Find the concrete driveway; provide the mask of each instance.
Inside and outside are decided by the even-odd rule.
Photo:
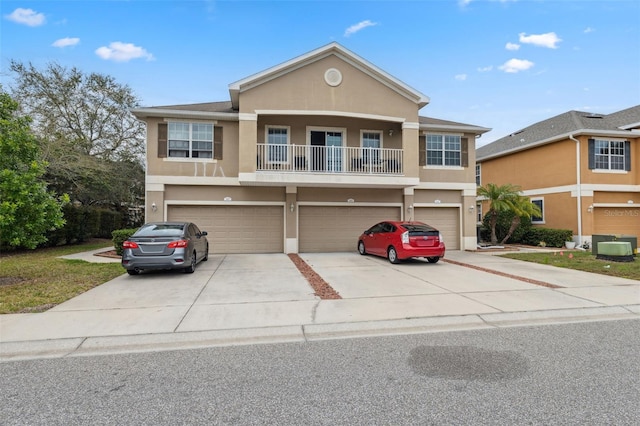
[[[92,341],[97,349],[109,344],[104,340],[117,335],[129,339],[124,346],[147,340],[158,341],[192,339],[210,342],[247,336],[262,339],[304,340],[376,333],[382,329],[407,331],[456,326],[485,328],[500,323],[511,324],[533,319],[610,317],[615,318],[640,318],[640,282],[566,270],[480,254],[459,251],[447,253],[447,258],[456,264],[443,261],[433,265],[420,260],[393,265],[384,259],[355,253],[310,253],[299,256],[342,296],[340,300],[321,300],[286,254],[211,255],[208,262],[201,262],[193,275],[177,271],[145,273],[137,276],[123,275],[43,313],[0,316],[1,342],[5,353],[8,343],[58,341],[65,347],[87,347]],[[559,288],[550,288],[519,280],[517,276],[544,279],[556,284]]]

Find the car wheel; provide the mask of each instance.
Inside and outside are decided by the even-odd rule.
[[[128,274],[134,276],[132,275],[137,275],[139,274],[139,270],[135,269],[128,269],[127,272]]]
[[[361,255],[365,255],[366,253],[366,249],[363,241],[359,241],[358,246],[358,251]]]
[[[431,263],[437,263],[440,259],[440,257],[436,257],[438,256],[434,257],[427,257],[428,262]]]
[[[388,249],[387,255],[389,262],[393,264],[397,264],[401,261],[398,258],[396,249],[392,246]]]
[[[207,244],[205,253],[203,258],[202,261],[207,261],[208,259],[209,248],[208,244]]]
[[[188,267],[184,268],[184,272],[187,273],[193,273],[195,270],[197,260],[196,258],[196,254],[195,250],[192,254],[190,264]]]

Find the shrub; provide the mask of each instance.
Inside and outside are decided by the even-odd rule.
[[[113,231],[121,228],[123,224],[123,215],[119,212],[113,210],[103,209],[98,209],[99,217],[99,227],[96,235],[95,236],[99,238],[111,238]]]
[[[112,233],[112,238],[113,244],[118,255],[122,255],[123,251],[122,245],[124,241],[132,235],[138,228],[132,228],[130,229],[126,229],[114,230]]]
[[[499,212],[498,216],[498,220],[496,224],[496,235],[499,243],[506,236],[511,225],[512,220],[515,214],[509,210],[504,212]],[[521,221],[519,225],[508,240],[511,243],[522,243],[527,231],[532,228],[531,219],[525,216],[521,217]],[[491,231],[489,223],[489,216],[488,214],[483,217],[483,224],[480,230],[480,237],[482,241],[490,241]]]
[[[572,238],[573,230],[532,227],[524,236],[523,243],[528,245],[537,246],[543,241],[547,247],[562,247],[567,240]]]

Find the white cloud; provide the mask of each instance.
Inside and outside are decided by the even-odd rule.
[[[491,66],[481,67],[477,69],[480,72],[488,72],[492,70],[493,68],[493,66],[489,65]]]
[[[365,28],[371,26],[375,26],[379,24],[372,22],[369,20],[365,20],[351,26],[345,30],[344,36],[347,37]]]
[[[551,33],[526,35],[525,33],[519,33],[519,40],[521,43],[532,44],[536,46],[545,47],[554,49],[558,47],[557,44],[562,40],[553,32],[549,32]]]
[[[512,43],[508,42],[505,46],[506,49],[512,51],[514,51],[519,50],[520,46],[520,45],[516,43]]]
[[[499,69],[505,72],[510,73],[516,73],[521,71],[525,71],[534,66],[534,63],[530,61],[521,59],[514,59],[509,60],[499,67]]]
[[[10,14],[5,16],[5,18],[11,21],[33,27],[39,26],[45,23],[46,19],[44,14],[35,12],[34,10],[30,9],[17,8]]]
[[[148,60],[154,60],[153,55],[147,52],[144,48],[136,46],[130,43],[113,42],[107,47],[104,46],[97,49],[95,52],[100,58],[107,60],[112,60],[118,62],[126,62],[132,59],[145,58]]]
[[[459,81],[465,81],[467,78],[467,74],[459,74],[455,76],[455,79]]]
[[[596,30],[591,27],[587,27],[586,29],[585,27],[584,33],[590,33],[595,31]]]
[[[80,39],[78,38],[72,38],[66,37],[68,38],[64,38],[56,40],[52,45],[54,47],[64,48],[65,47],[77,45],[80,41]]]

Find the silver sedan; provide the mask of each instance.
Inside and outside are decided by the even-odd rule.
[[[201,231],[195,224],[188,222],[156,222],[145,224],[123,243],[122,265],[130,275],[138,275],[142,270],[161,269],[181,269],[188,273],[193,273],[198,262],[207,260],[209,248],[206,231]]]

